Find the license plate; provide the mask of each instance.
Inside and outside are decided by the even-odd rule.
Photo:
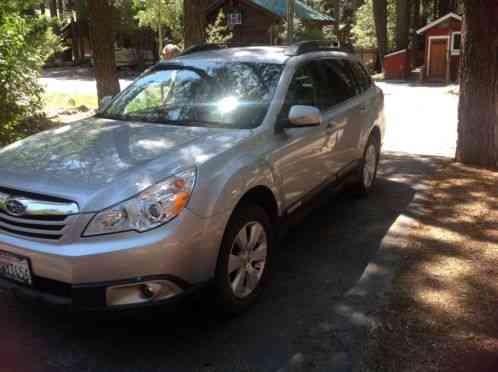
[[[0,250],[0,277],[1,277],[25,284],[30,285],[32,284],[32,278],[29,259],[6,252]]]

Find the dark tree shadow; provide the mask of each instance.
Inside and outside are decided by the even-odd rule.
[[[377,326],[372,335],[368,357],[370,368],[381,371],[418,370],[459,371],[498,371],[498,319],[496,315],[498,289],[496,285],[498,257],[498,202],[497,173],[489,170],[467,167],[454,163],[447,163],[441,170],[421,182],[416,196],[404,214],[408,222],[402,231],[403,247],[393,247],[389,250],[398,257],[399,265],[387,303],[377,315]]]

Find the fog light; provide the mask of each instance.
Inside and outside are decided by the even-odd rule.
[[[165,280],[154,280],[151,281],[115,286],[107,288],[106,293],[106,300],[107,306],[118,306],[138,304],[161,301],[177,295],[182,292],[182,289],[172,282]]]
[[[148,299],[152,299],[156,295],[157,291],[157,288],[153,288],[152,286],[148,284],[145,284],[141,286],[141,287],[144,297]]]

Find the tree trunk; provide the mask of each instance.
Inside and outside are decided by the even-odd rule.
[[[103,98],[107,96],[113,96],[120,92],[120,86],[115,63],[114,38],[112,27],[112,21],[113,9],[108,0],[88,0],[88,4],[90,23],[90,32],[92,43],[93,55],[95,63],[95,74],[97,82],[97,90],[99,102]]]
[[[41,1],[40,4],[40,11],[43,16],[45,15],[46,8],[45,5],[45,1]]]
[[[423,26],[422,21],[422,17],[421,0],[414,0],[413,4],[414,8],[413,21],[414,29],[417,30]]]
[[[57,0],[49,0],[50,14],[51,18],[56,18],[57,16]]]
[[[375,24],[377,40],[378,50],[381,65],[383,70],[383,58],[386,53],[387,35],[387,0],[373,0],[373,7]]]
[[[77,65],[80,64],[81,60],[80,50],[79,45],[80,35],[79,24],[74,18],[73,20],[72,18],[70,28],[71,26],[72,40],[72,48],[73,60],[73,64]]]
[[[409,40],[410,18],[410,8],[407,0],[396,0],[396,14],[397,18],[396,29],[396,43],[398,49],[404,49],[408,48]]]
[[[79,52],[78,53],[80,57],[80,62],[84,62],[85,58],[85,39],[88,34],[88,18],[83,16],[84,12],[84,7],[83,0],[75,0],[76,20],[76,25],[78,37],[78,48]]]
[[[59,17],[61,19],[65,18],[64,17],[64,1],[62,0],[57,0],[57,5]]]
[[[340,0],[334,0],[333,3],[333,16],[336,20],[335,27],[337,41],[340,43],[341,41],[341,32],[340,27],[341,21],[340,4]]]
[[[478,4],[473,0],[464,0],[463,50],[460,75],[461,85],[461,92],[459,108],[458,140],[456,157],[458,161],[466,163],[494,167],[498,166],[498,21],[498,3],[494,0],[480,0]]]
[[[205,43],[205,29],[206,25],[205,12],[205,0],[184,0],[184,39],[185,49],[193,45]]]
[[[294,29],[295,7],[295,0],[287,0],[287,44],[289,45],[293,43],[295,35],[294,34]]]
[[[451,12],[457,12],[458,2],[457,0],[439,0],[438,9],[439,13],[439,17],[442,17]]]

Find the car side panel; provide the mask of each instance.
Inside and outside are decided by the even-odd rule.
[[[236,150],[230,151],[204,165],[199,171],[197,185],[187,208],[197,215],[206,218],[233,211],[240,199],[250,190],[259,186],[265,187],[272,192],[276,200],[279,214],[281,213],[281,195],[270,166],[263,155],[257,155],[260,151],[257,147],[258,138],[255,136],[247,140],[250,142],[243,145]]]

